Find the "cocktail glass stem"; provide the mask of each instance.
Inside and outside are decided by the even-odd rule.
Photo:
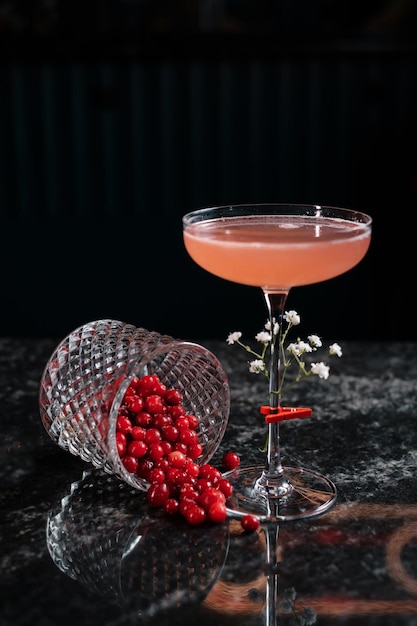
[[[270,499],[273,507],[273,498],[280,498],[291,492],[293,488],[290,482],[286,479],[281,460],[279,429],[279,422],[271,422],[268,426],[267,450],[265,467],[254,488],[255,492]],[[267,306],[272,334],[275,323],[279,323],[279,330],[275,342],[271,342],[269,381],[269,404],[271,413],[277,412],[280,406],[280,398],[279,391],[281,374],[280,367],[280,340],[282,336],[282,323],[288,290],[276,291],[263,290],[264,296]]]
[[[278,524],[270,523],[265,525],[263,529],[266,541],[266,582],[265,615],[265,626],[277,626],[278,622],[278,615],[277,611],[278,607],[278,546],[279,528]]]

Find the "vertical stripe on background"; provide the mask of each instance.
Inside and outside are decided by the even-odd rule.
[[[276,149],[278,165],[274,188],[275,197],[280,201],[287,202],[292,201],[289,194],[288,183],[291,178],[291,174],[292,166],[290,156],[293,141],[291,123],[291,109],[294,105],[292,99],[292,70],[289,62],[285,61],[279,64],[280,69],[278,78],[279,84],[278,104],[276,114],[278,129],[278,139]]]
[[[265,78],[265,69],[257,63],[249,63],[249,75],[248,92],[249,102],[248,127],[249,131],[248,148],[248,165],[250,173],[249,198],[254,202],[270,201],[268,197],[262,197],[262,189],[265,194],[265,189],[267,160],[274,160],[273,151],[268,157],[269,140],[273,132],[273,119],[270,119],[265,127],[265,123],[271,102],[270,91],[266,91]]]
[[[218,161],[220,186],[219,187],[219,203],[223,204],[234,203],[242,203],[247,201],[249,186],[248,150],[247,146],[249,133],[248,124],[248,108],[249,96],[247,87],[248,77],[247,63],[243,65],[226,62],[219,65],[219,81],[218,94],[219,122],[216,130],[219,143],[219,150]]]
[[[15,185],[16,183],[16,213],[19,219],[24,220],[29,217],[36,218],[36,209],[35,174],[33,168],[33,163],[30,153],[30,140],[31,130],[28,118],[28,113],[30,102],[28,91],[28,82],[27,71],[21,66],[18,65],[11,68],[11,90],[13,117],[13,143],[10,152],[14,161],[14,167],[16,174]]]
[[[160,136],[158,136],[160,153],[160,179],[159,183],[160,195],[160,211],[166,216],[171,215],[176,208],[181,212],[185,201],[184,190],[184,181],[188,190],[189,181],[187,174],[189,170],[188,163],[188,126],[184,122],[188,117],[187,78],[182,65],[167,63],[162,63],[159,69],[159,90]]]
[[[61,168],[62,164],[59,157],[59,153],[61,146],[58,113],[56,108],[58,104],[58,93],[59,85],[56,73],[50,65],[42,67],[40,71],[40,106],[41,122],[42,144],[42,153],[38,155],[42,159],[43,167],[43,181],[45,209],[46,218],[55,218],[60,215],[62,208],[60,200],[60,189],[62,192]]]
[[[10,86],[10,76],[4,67],[0,66],[0,219],[4,219],[9,215],[13,215],[13,194],[9,194],[8,191],[11,187],[9,179],[13,175],[13,171],[10,167],[11,156],[9,152],[10,114],[11,109],[9,96]]]
[[[346,199],[349,204],[349,181],[351,177],[351,160],[354,149],[352,145],[353,132],[355,125],[354,113],[357,109],[354,87],[353,83],[352,66],[350,62],[343,60],[338,65],[338,82],[335,102],[337,103],[336,129],[335,143],[337,150],[334,155],[337,169],[340,173],[344,171],[344,175],[336,178],[338,182],[338,191],[334,190],[335,197],[339,196]]]
[[[323,123],[323,116],[326,112],[326,101],[322,98],[323,94],[324,81],[326,77],[320,65],[316,62],[312,62],[308,64],[308,82],[305,86],[307,107],[308,113],[307,133],[305,140],[306,176],[306,200],[313,203],[319,200],[320,178],[325,162],[323,151],[323,145],[327,138],[323,132],[326,127]]]
[[[211,67],[203,66],[199,62],[195,62],[190,65],[188,94],[189,104],[189,124],[187,130],[189,141],[189,192],[186,210],[190,210],[208,205],[215,201],[216,193],[216,186],[215,174],[213,165],[216,158],[216,150],[213,143],[214,137],[212,122],[216,119],[216,111],[213,106],[213,86],[210,78],[213,71]]]
[[[70,112],[72,168],[71,167],[72,176],[71,180],[72,184],[73,210],[75,216],[88,217],[93,211],[93,207],[88,195],[89,162],[89,147],[87,139],[89,136],[89,130],[87,120],[88,105],[87,102],[87,91],[86,72],[84,67],[78,64],[71,67],[70,74]]]
[[[98,209],[103,216],[108,217],[117,214],[119,203],[119,197],[120,185],[119,187],[118,168],[123,165],[119,162],[122,157],[118,152],[119,145],[117,141],[117,122],[116,124],[117,113],[116,104],[113,99],[116,95],[115,76],[115,71],[113,66],[106,64],[99,67],[99,89],[101,98],[99,104],[99,138],[100,142],[98,148],[99,153],[95,155],[98,160],[99,167],[98,179],[94,182],[103,188],[104,206]]]
[[[135,64],[129,69],[130,117],[129,137],[127,143],[130,147],[130,153],[125,156],[132,158],[131,181],[132,214],[137,215],[148,212],[152,204],[152,178],[147,172],[152,160],[152,152],[148,144],[148,136],[146,128],[150,125],[151,116],[148,104],[150,99],[149,87],[146,80],[147,72],[144,66]]]

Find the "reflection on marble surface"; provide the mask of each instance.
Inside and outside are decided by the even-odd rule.
[[[125,614],[139,616],[142,624],[154,618],[172,619],[174,612],[180,613],[183,619],[189,611],[198,609],[217,619],[228,617],[250,619],[255,617],[266,626],[272,626],[287,618],[295,619],[306,626],[315,622],[315,612],[308,607],[297,608],[295,601],[296,596],[294,588],[284,590],[282,597],[278,596],[279,565],[277,560],[279,527],[274,524],[263,526],[257,533],[245,533],[237,520],[231,520],[224,524],[206,524],[196,527],[191,526],[178,516],[171,517],[149,507],[143,494],[129,487],[116,478],[100,471],[85,471],[81,479],[71,484],[68,492],[48,514],[46,528],[47,547],[53,561],[58,569],[104,599],[119,606]],[[252,580],[254,571],[258,575]]]
[[[153,617],[176,608],[183,608],[197,603],[206,596],[221,571],[228,549],[228,525],[208,525],[204,529],[190,526],[182,519],[173,519],[149,507],[143,494],[129,487],[116,478],[100,472],[86,472],[80,481],[72,483],[69,494],[62,498],[60,507],[50,512],[47,521],[47,546],[53,561],[61,571],[83,584],[90,590],[143,617]]]
[[[388,623],[377,620],[391,615],[395,624],[407,617],[417,620],[417,505],[403,505],[344,503],[336,506],[332,512],[314,522],[263,526],[255,533],[245,533],[237,520],[231,520],[226,524],[191,527],[179,518],[172,518],[148,508],[144,496],[108,474],[89,471],[71,485],[69,491],[49,513],[47,520],[47,544],[52,560],[59,569],[98,596],[104,602],[120,606],[125,617],[139,616],[143,624],[151,624],[157,618],[169,624],[174,615],[185,623],[193,623],[197,610],[200,624],[226,624],[239,623],[270,626],[282,624],[357,623],[366,618],[369,624]]]

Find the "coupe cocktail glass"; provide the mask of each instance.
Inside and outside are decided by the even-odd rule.
[[[205,208],[186,214],[183,218],[183,233],[185,247],[192,259],[205,270],[228,281],[262,288],[272,329],[276,321],[280,329],[290,288],[321,282],[340,275],[354,267],[363,259],[370,245],[372,220],[370,216],[353,210],[317,205],[275,204],[247,204]],[[259,516],[261,521],[283,521],[307,518],[325,513],[336,501],[336,488],[332,481],[317,472],[300,467],[283,467],[281,459],[279,436],[279,421],[268,422],[268,444],[265,464],[261,466],[241,467],[226,474],[234,486],[234,492],[228,503],[229,513],[238,517],[250,513]],[[269,412],[272,416],[280,411],[279,383],[280,379],[280,351],[272,349],[270,357],[269,386]]]

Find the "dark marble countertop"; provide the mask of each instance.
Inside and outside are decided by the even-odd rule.
[[[293,388],[288,403],[313,407],[311,419],[287,422],[280,428],[284,464],[300,464],[322,472],[336,483],[339,498],[333,510],[320,518],[283,524],[279,528],[276,567],[267,566],[267,535],[265,527],[254,533],[244,533],[236,521],[193,528],[148,508],[144,494],[59,448],[47,435],[39,417],[38,396],[41,373],[57,341],[50,339],[32,340],[0,338],[0,392],[1,396],[0,479],[0,626],[98,625],[169,624],[174,623],[225,626],[266,624],[264,607],[272,584],[278,585],[277,624],[372,625],[417,625],[417,372],[416,345],[404,343],[349,343],[343,346],[343,357],[332,362],[329,380],[315,378]],[[228,376],[231,393],[231,411],[226,433],[211,463],[218,467],[223,453],[230,449],[238,451],[245,466],[261,461],[265,427],[259,417],[259,406],[265,403],[265,380],[246,371],[247,355],[223,341],[200,341],[220,358]]]

